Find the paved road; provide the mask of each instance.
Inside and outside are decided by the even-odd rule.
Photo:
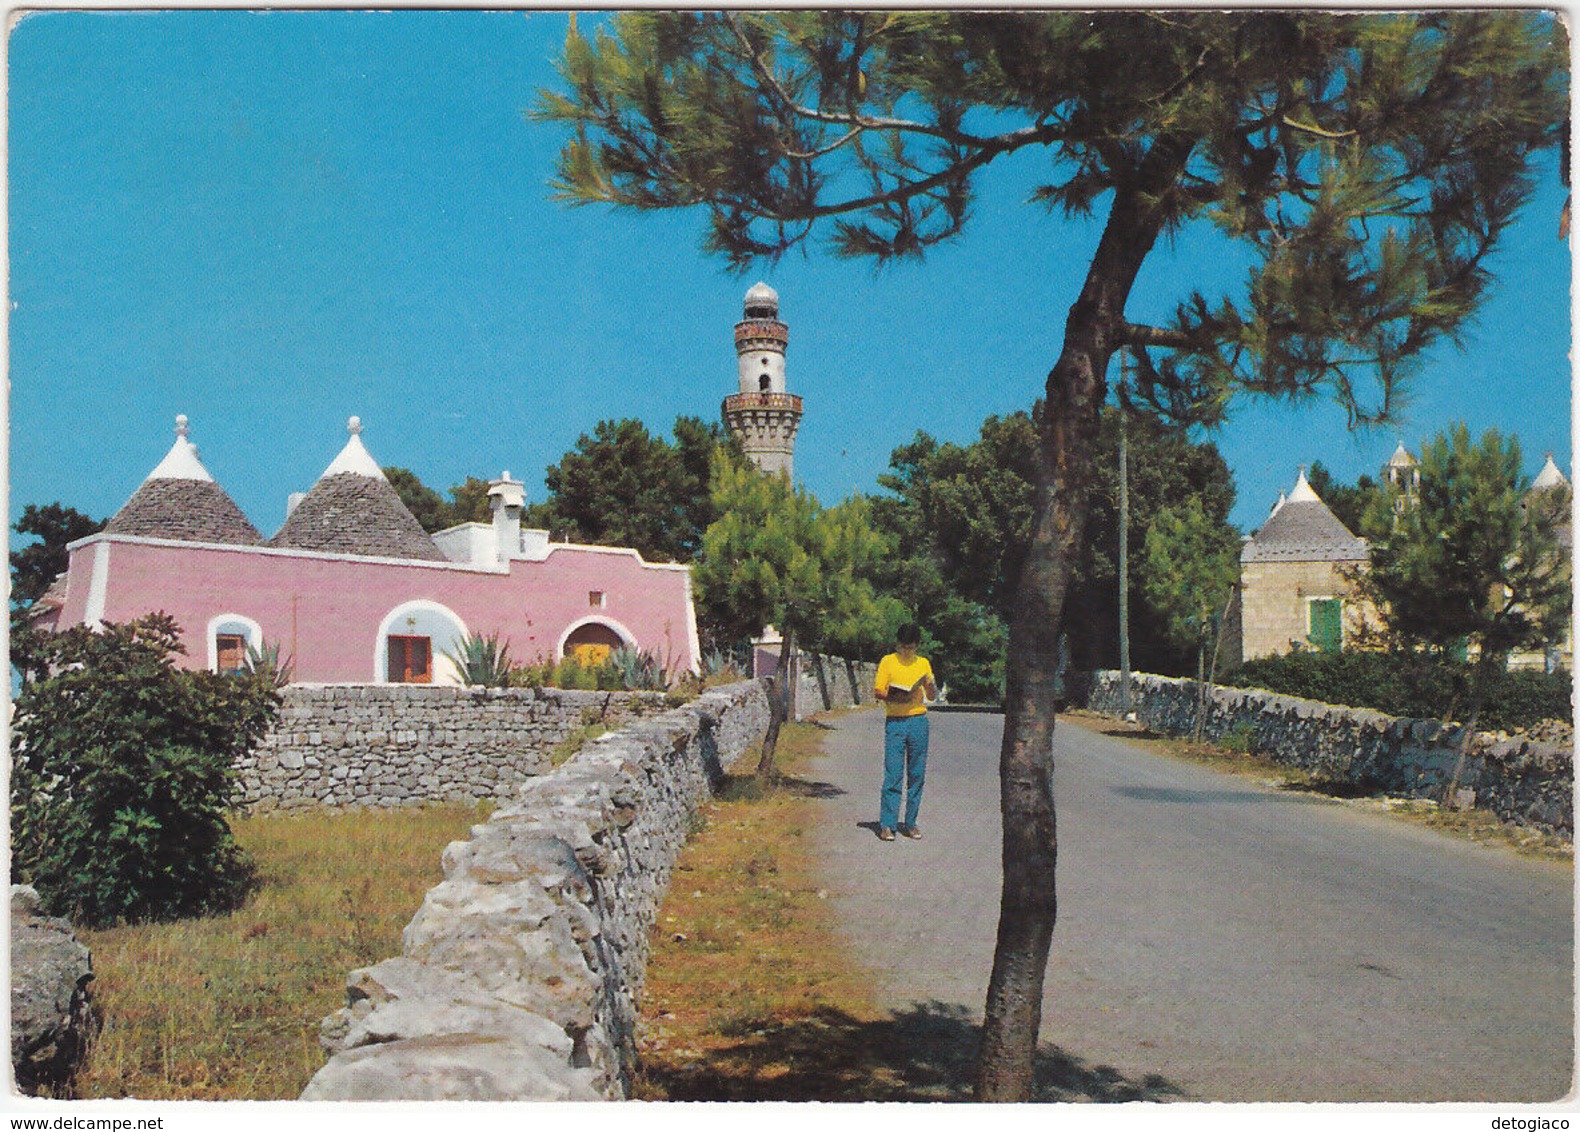
[[[1060,907],[1042,1017],[1048,1096],[1252,1101],[1552,1101],[1569,1092],[1573,1059],[1573,878],[1569,866],[1521,859],[1319,797],[1290,793],[1151,754],[1144,744],[1061,723],[1057,733],[1055,782],[1060,824]],[[838,718],[808,776],[828,783],[817,847],[825,881],[857,958],[874,971],[887,1006],[964,1034],[980,1019],[997,921],[999,832],[996,765],[1002,717],[934,712],[921,842],[875,838],[882,717],[868,710]]]

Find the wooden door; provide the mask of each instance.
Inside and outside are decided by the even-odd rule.
[[[417,683],[426,684],[432,682],[431,647],[430,637],[422,636],[390,635],[388,639],[388,680],[392,683]]]

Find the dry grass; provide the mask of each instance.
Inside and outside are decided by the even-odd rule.
[[[782,729],[777,760],[783,780],[765,794],[750,776],[757,754],[749,751],[716,799],[705,807],[680,858],[656,926],[642,1002],[641,1069],[636,1096],[650,1100],[781,1099],[857,1099],[849,1092],[868,1087],[862,1058],[851,1057],[839,1035],[885,1017],[873,1006],[863,974],[845,962],[831,911],[814,878],[805,836],[813,820],[810,798],[817,787],[799,777],[821,738],[817,724],[789,723]],[[814,1053],[823,1070],[808,1066],[808,1053]]]
[[[1210,767],[1217,771],[1244,777],[1281,789],[1319,794],[1365,809],[1382,812],[1477,843],[1509,849],[1521,855],[1546,860],[1573,862],[1573,844],[1552,833],[1503,821],[1485,810],[1449,811],[1429,800],[1396,798],[1361,790],[1347,784],[1327,781],[1262,755],[1239,753],[1212,745],[1164,736],[1139,725],[1084,710],[1060,714],[1060,721],[1113,736],[1143,741],[1156,753]]]
[[[93,954],[95,998],[105,1020],[77,1082],[78,1096],[162,1099],[287,1099],[296,1097],[326,1057],[316,1041],[319,1019],[342,1005],[347,971],[398,953],[401,930],[419,906],[426,890],[439,881],[442,847],[485,816],[485,808],[455,805],[412,809],[239,816],[232,824],[238,839],[259,865],[263,883],[242,908],[230,915],[82,933]]]

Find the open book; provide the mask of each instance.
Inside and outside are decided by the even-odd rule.
[[[888,687],[887,698],[909,698],[915,684],[905,684],[896,682],[892,682]]]

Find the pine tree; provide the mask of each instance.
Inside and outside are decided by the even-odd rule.
[[[703,617],[730,637],[753,636],[772,623],[782,634],[780,669],[775,682],[772,714],[757,772],[760,781],[772,781],[778,732],[790,713],[791,691],[788,679],[798,646],[820,649],[841,643],[865,646],[899,623],[893,603],[878,600],[869,581],[871,564],[884,547],[868,520],[865,501],[855,499],[826,510],[804,489],[793,486],[786,475],[765,473],[721,448],[715,455],[712,501],[720,517],[707,528],[693,574]]]
[[[1385,612],[1387,640],[1400,650],[1422,650],[1441,662],[1462,652],[1474,658],[1456,695],[1464,726],[1456,764],[1443,795],[1452,804],[1487,691],[1514,651],[1559,641],[1572,609],[1571,565],[1557,534],[1569,517],[1570,492],[1565,486],[1535,493],[1522,471],[1519,441],[1489,429],[1477,443],[1463,423],[1457,423],[1422,447],[1419,488],[1406,500],[1394,489],[1376,492],[1362,522],[1371,542],[1371,563],[1356,579],[1361,591]]]
[[[709,215],[704,245],[737,267],[796,248],[826,229],[834,254],[882,261],[917,255],[960,232],[969,219],[973,176],[991,162],[1041,154],[1051,177],[1036,199],[1069,215],[1107,213],[1082,286],[1064,321],[1064,342],[1046,380],[1034,523],[1011,608],[1005,731],[1001,753],[1004,890],[981,1049],[978,1096],[992,1100],[1028,1100],[1056,902],[1052,746],[1061,616],[1087,521],[1093,451],[1113,353],[1129,348],[1139,360],[1114,391],[1123,402],[1180,420],[1216,421],[1236,392],[1335,397],[1354,421],[1385,418],[1414,358],[1464,325],[1487,289],[1489,253],[1531,188],[1533,154],[1557,143],[1566,112],[1566,40],[1551,14],[1511,10],[1347,14],[1292,11],[930,12],[798,11],[624,12],[590,41],[572,29],[560,64],[565,90],[542,94],[537,114],[574,131],[560,156],[555,186],[566,201],[648,208],[699,207]],[[1256,254],[1242,292],[1209,297],[1182,280],[1180,305],[1166,325],[1139,324],[1125,313],[1133,284],[1157,241],[1192,223],[1209,223]]]

